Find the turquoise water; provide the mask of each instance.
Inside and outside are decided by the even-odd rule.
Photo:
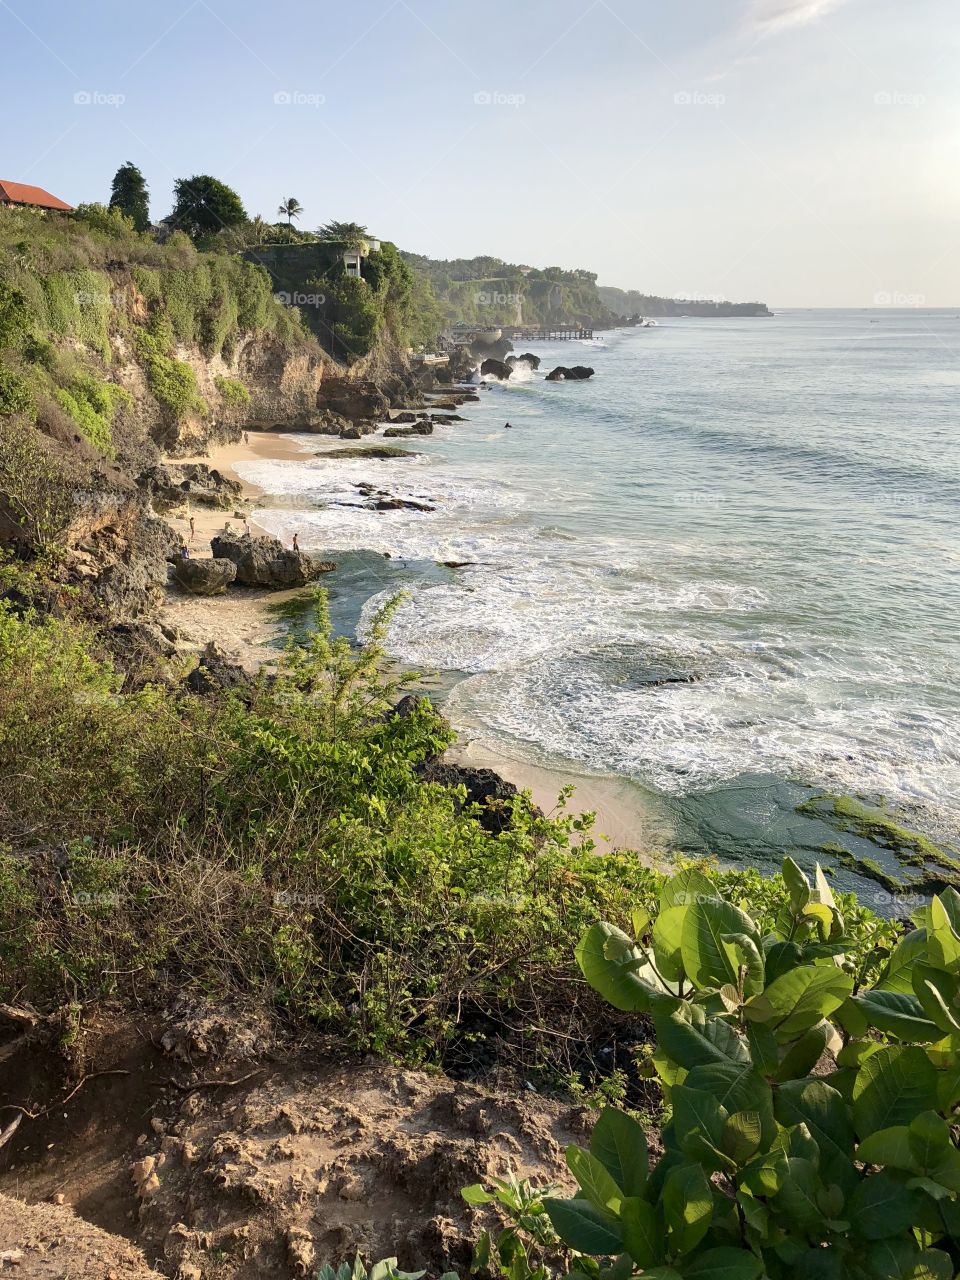
[[[327,441],[304,437],[315,458],[244,465],[244,474],[284,500],[256,516],[268,528],[326,553],[373,551],[391,556],[349,557],[352,594],[369,595],[365,616],[403,580],[411,593],[391,631],[390,648],[405,663],[463,675],[447,698],[450,716],[491,745],[537,760],[628,776],[672,805],[684,844],[763,853],[781,843],[796,798],[823,787],[879,798],[927,833],[952,842],[960,812],[960,705],[957,628],[960,611],[960,316],[942,311],[781,312],[772,319],[665,320],[656,328],[614,331],[593,344],[534,344],[545,370],[525,381],[493,387],[460,411],[470,420],[405,443],[420,456],[392,461],[323,460]],[[348,507],[361,480],[434,502],[435,512],[371,512]],[[556,363],[594,365],[596,377],[584,383],[545,383],[541,373]],[[466,568],[437,570],[435,561],[470,561]]]

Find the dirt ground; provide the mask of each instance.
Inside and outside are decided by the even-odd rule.
[[[30,1203],[0,1203],[0,1268],[22,1277],[148,1277],[156,1272],[180,1280],[288,1280],[311,1275],[325,1262],[398,1256],[401,1268],[466,1271],[476,1234],[495,1220],[461,1200],[462,1187],[510,1172],[569,1187],[563,1152],[565,1144],[586,1141],[594,1113],[542,1097],[530,1090],[489,1088],[370,1060],[323,1066],[310,1046],[286,1046],[257,1012],[187,1007],[149,1029],[105,1017],[85,1036],[82,1056],[64,1076],[49,1051],[28,1047],[14,1057],[0,1101],[0,1125],[19,1108],[28,1114],[0,1154],[0,1195]],[[5,1264],[4,1250],[23,1253]]]

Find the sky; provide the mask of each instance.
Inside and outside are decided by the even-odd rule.
[[[960,306],[960,9],[955,0],[543,0],[353,0],[349,4],[312,0],[175,0],[163,5],[114,0],[0,0],[0,178],[40,184],[71,203],[108,199],[112,173],[128,159],[144,170],[156,219],[170,211],[174,179],[208,172],[235,187],[249,212],[274,220],[281,198],[299,198],[307,230],[333,219],[354,220],[405,249],[441,258],[492,254],[517,263],[589,268],[605,283],[671,297],[764,300],[775,306]]]

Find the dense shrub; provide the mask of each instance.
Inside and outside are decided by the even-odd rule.
[[[217,376],[214,380],[225,406],[231,409],[239,411],[248,406],[251,398],[248,390],[241,382],[222,376]]]
[[[576,949],[581,970],[592,986],[619,1009],[651,1016],[657,1040],[649,1066],[661,1083],[669,1109],[662,1158],[650,1168],[644,1129],[628,1114],[607,1108],[599,1118],[589,1149],[568,1148],[567,1161],[580,1189],[572,1200],[548,1195],[525,1205],[527,1244],[518,1249],[516,1232],[505,1241],[482,1240],[485,1259],[513,1277],[530,1276],[532,1267],[590,1276],[704,1277],[744,1280],[829,1277],[869,1280],[953,1278],[960,1260],[960,1155],[955,1127],[960,1106],[960,897],[952,887],[914,915],[914,929],[895,944],[853,957],[847,922],[818,867],[814,885],[788,857],[782,869],[787,898],[768,929],[722,895],[715,882],[691,868],[664,883],[655,918],[640,910],[631,936],[609,923],[591,926]],[[473,1204],[490,1198],[481,1187],[465,1192]],[[539,1234],[528,1228],[544,1212],[547,1220]]]
[[[163,338],[143,328],[136,331],[136,347],[147,374],[147,379],[151,390],[158,401],[175,419],[181,420],[193,414],[205,416],[208,408],[199,391],[194,370],[189,364],[175,359],[167,354]]]

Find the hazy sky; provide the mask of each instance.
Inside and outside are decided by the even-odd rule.
[[[249,212],[273,218],[281,197],[294,194],[304,206],[306,229],[333,218],[357,220],[405,248],[444,258],[487,253],[530,264],[590,267],[606,283],[667,295],[763,299],[777,305],[960,304],[960,75],[960,7],[955,0],[637,0],[355,0],[330,4],[317,0],[176,0],[161,5],[121,0],[0,0],[0,107],[4,126],[0,177],[42,184],[70,202],[106,200],[114,169],[128,158],[144,169],[156,218],[169,212],[173,179],[207,171],[237,187]]]

